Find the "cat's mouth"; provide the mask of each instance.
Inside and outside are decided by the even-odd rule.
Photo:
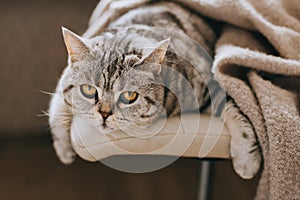
[[[109,127],[108,126],[104,121],[101,126],[103,129],[108,129],[106,128],[113,129]]]
[[[109,133],[115,130],[115,129],[109,126],[108,126],[106,122],[103,122],[100,126],[101,132],[105,133]]]

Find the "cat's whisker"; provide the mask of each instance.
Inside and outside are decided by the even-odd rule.
[[[81,112],[83,113],[79,112],[73,112],[73,114],[78,115],[85,115],[89,113],[86,112]]]
[[[47,114],[38,114],[35,116],[40,117],[49,117],[49,115]]]
[[[72,114],[67,114],[59,113],[59,115],[55,115],[55,116],[59,116],[69,118],[67,117],[71,118],[72,116]]]
[[[56,126],[62,126],[60,125],[70,124],[71,122],[71,120],[66,120],[62,121],[64,120],[60,120],[55,122],[51,124],[50,125],[51,129],[52,128]]]
[[[60,119],[59,117],[55,119],[59,119],[57,120],[61,122],[66,121],[72,121],[72,118],[61,118]]]
[[[54,93],[41,90],[39,90],[39,92],[50,95],[54,95],[59,93]]]
[[[55,119],[68,119],[66,120],[73,118],[70,116],[71,117],[58,116],[54,116]]]
[[[42,113],[41,114],[37,114],[38,117],[42,117],[49,116],[51,115],[47,112],[43,110],[41,111]]]
[[[42,113],[45,114],[49,115],[50,114],[46,111],[42,110]]]
[[[52,117],[55,119],[64,120],[71,120],[72,118],[72,116],[63,116],[57,115]]]
[[[72,118],[72,115],[69,113],[59,113],[59,115],[54,115],[54,118],[59,119],[68,119]],[[42,114],[39,114],[36,116],[41,117],[49,117],[50,115],[51,114],[47,112],[42,110]]]
[[[72,109],[72,111],[68,112],[60,112],[60,114],[67,116],[71,116],[75,114],[77,115],[78,113],[78,115],[81,114],[88,114],[88,112],[84,112],[80,110],[76,111],[78,110]]]

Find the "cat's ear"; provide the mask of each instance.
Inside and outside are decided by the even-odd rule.
[[[170,42],[170,38],[166,39],[157,43],[152,51],[147,54],[143,59],[143,62],[146,63],[152,63],[161,64],[164,59],[165,56]]]
[[[69,57],[69,61],[72,63],[76,62],[83,59],[90,54],[90,49],[86,43],[85,45],[85,43],[81,37],[69,30],[63,27],[62,26],[62,31],[64,39],[65,44],[68,52]]]
[[[157,68],[153,70],[155,70],[159,73],[161,71],[161,67],[160,65],[163,61],[164,59],[170,43],[170,38],[166,39],[157,43],[154,49],[155,50],[150,51],[146,56],[142,58],[142,63],[145,64],[155,64],[157,65],[153,65],[152,69],[153,68]]]

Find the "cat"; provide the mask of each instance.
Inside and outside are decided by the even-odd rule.
[[[123,126],[135,128],[148,126],[158,118],[178,115],[184,112],[197,111],[206,112],[222,117],[232,134],[231,145],[231,154],[236,172],[244,178],[252,178],[258,171],[261,159],[254,132],[246,116],[239,111],[232,99],[221,95],[222,89],[213,78],[210,64],[206,62],[197,46],[173,37],[172,33],[177,32],[192,38],[205,49],[208,54],[213,57],[213,48],[217,37],[215,31],[204,18],[177,4],[165,2],[156,2],[130,11],[109,25],[105,31],[92,38],[84,38],[79,36],[67,29],[63,28],[63,35],[68,54],[68,63],[58,83],[56,91],[51,100],[49,111],[49,122],[54,141],[53,145],[60,160],[66,164],[73,162],[75,154],[70,141],[70,127],[73,116],[80,116],[104,134],[117,130]],[[196,100],[183,86],[186,79],[196,95]],[[189,57],[188,62],[176,53],[176,48],[185,53],[184,57]],[[190,63],[197,63],[199,67],[197,69]]]

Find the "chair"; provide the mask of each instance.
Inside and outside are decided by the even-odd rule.
[[[223,122],[218,118],[205,114],[184,114],[184,115],[162,120],[156,123],[145,131],[141,132],[137,131],[128,132],[128,130],[115,132],[105,135],[99,133],[96,129],[89,125],[79,118],[74,119],[71,129],[71,139],[75,150],[82,159],[93,162],[99,160],[109,166],[119,170],[131,172],[142,172],[155,170],[165,166],[176,160],[179,156],[202,158],[230,158],[229,148],[230,136],[227,128]],[[210,161],[202,161],[199,194],[198,200],[203,200],[207,199],[208,183],[209,183]],[[127,163],[125,158],[119,156],[127,156]],[[166,157],[158,157],[162,155]]]

